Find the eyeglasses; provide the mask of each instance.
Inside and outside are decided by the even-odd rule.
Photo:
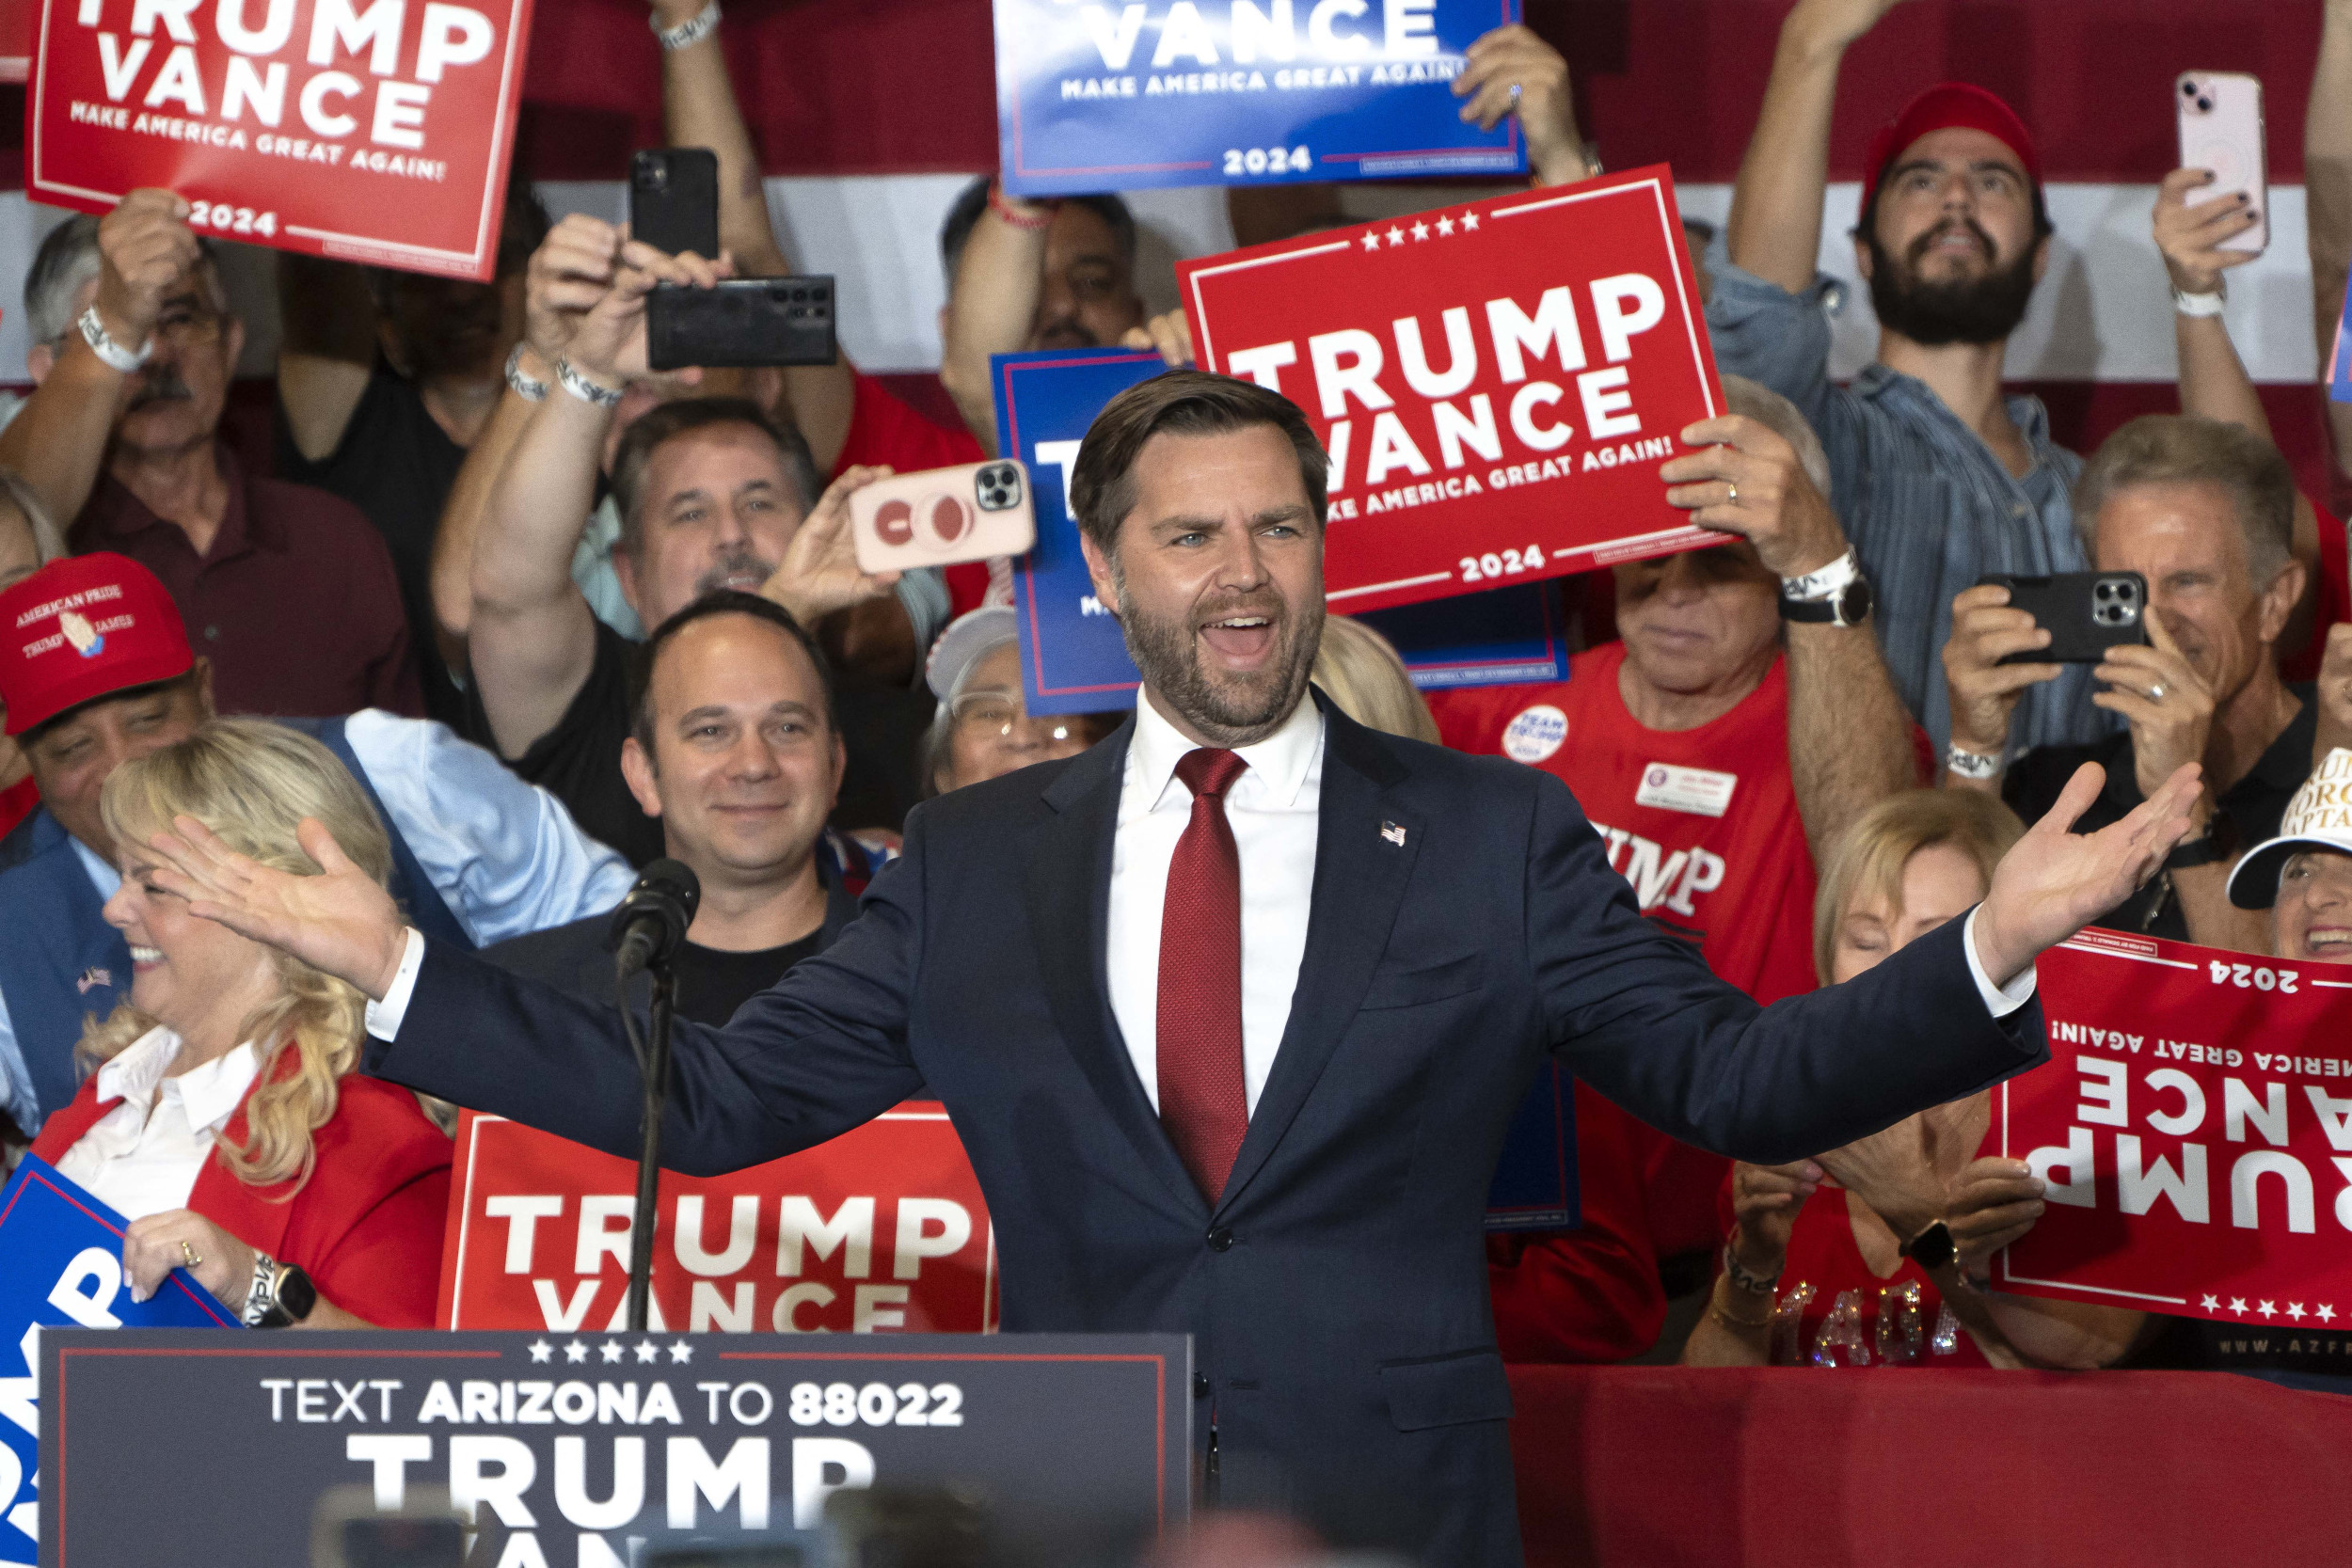
[[[1085,724],[1070,717],[1029,718],[1019,695],[1000,690],[981,690],[961,694],[950,705],[956,730],[971,738],[990,740],[1001,743],[1012,739],[1017,726],[1031,725],[1031,734],[1043,743],[1056,744],[1074,741],[1082,745],[1089,743]]]

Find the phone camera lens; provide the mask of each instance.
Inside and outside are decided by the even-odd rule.
[[[829,291],[827,286],[821,283],[812,286],[809,297],[821,304],[829,298]]]
[[[2115,594],[2116,587],[2113,583],[2102,582],[2095,587],[2095,597],[2102,600],[2111,599]]]
[[[2193,82],[2184,81],[2181,86],[2181,89],[2185,97],[2196,98],[2198,89]]]

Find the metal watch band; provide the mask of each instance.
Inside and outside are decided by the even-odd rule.
[[[543,402],[549,393],[550,386],[548,382],[533,378],[524,373],[521,368],[521,358],[526,345],[518,342],[510,353],[505,367],[505,378],[510,388],[527,401],[533,403]]]
[[[101,361],[119,372],[129,373],[143,368],[152,356],[152,338],[135,351],[121,346],[105,329],[94,304],[86,309],[77,319],[76,325],[84,341]]]
[[[658,18],[648,18],[662,50],[672,52],[692,46],[717,30],[722,19],[722,9],[719,0],[708,0],[701,11],[690,20],[672,28],[665,29],[660,26]]]
[[[1853,550],[1850,548],[1831,563],[1814,572],[1798,577],[1782,578],[1782,597],[1790,602],[1816,602],[1833,598],[1862,574]]]
[[[1946,762],[1947,770],[1957,777],[1981,781],[1996,777],[2003,769],[2003,758],[1996,754],[1988,754],[1963,748],[1955,743],[1947,745]]]
[[[2174,286],[2171,292],[2176,312],[2189,317],[2209,317],[2222,315],[2226,303],[2226,282],[2222,281],[2213,293],[2186,293]]]
[[[584,402],[602,408],[612,408],[623,400],[623,390],[604,387],[589,378],[573,367],[567,358],[558,358],[555,368],[556,379],[565,391]]]
[[[278,1265],[269,1255],[256,1251],[253,1273],[246,1300],[241,1313],[241,1321],[247,1327],[257,1327],[278,1304],[276,1288]]]

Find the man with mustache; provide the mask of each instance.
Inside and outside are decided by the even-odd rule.
[[[1831,120],[1842,56],[1898,0],[1800,0],[1786,19],[1760,117],[1740,170],[1725,235],[1729,265],[1715,269],[1708,317],[1721,370],[1753,378],[1794,401],[1820,433],[1832,462],[1833,499],[1877,599],[1879,633],[1898,689],[1942,756],[1951,727],[1936,657],[1950,634],[1952,597],[1988,573],[2044,574],[2084,569],[2068,498],[2081,458],[2053,444],[2042,404],[2001,392],[2004,353],[2048,261],[2051,228],[2042,197],[2039,156],[2029,132],[2002,100],[1965,83],[1941,83],[1920,94],[1869,143],[1853,250],[1881,327],[1876,359],[1842,388],[1829,380],[1830,324],[1824,307],[1837,283],[1818,269]],[[2079,667],[2030,693],[2017,717],[2021,745],[2089,740],[2106,730]]]
[[[107,549],[137,561],[163,580],[213,670],[220,712],[316,717],[376,707],[413,717],[422,711],[420,686],[397,578],[383,539],[350,503],[321,490],[247,474],[217,435],[245,326],[230,310],[213,256],[188,226],[189,203],[167,190],[132,191],[106,217],[73,216],[45,238],[27,275],[28,369],[39,387],[0,436],[0,464],[25,477],[55,518],[72,519],[67,542],[75,553]]]
[[[924,1088],[946,1104],[986,1194],[1001,1255],[1005,1329],[1191,1334],[1192,1467],[1210,1507],[1282,1506],[1345,1545],[1391,1546],[1434,1568],[1507,1568],[1520,1559],[1507,1434],[1510,1396],[1487,1304],[1480,1223],[1502,1136],[1546,1053],[1664,1131],[1757,1162],[1832,1148],[2032,1064],[2044,1041],[2029,995],[2034,957],[2137,884],[2180,836],[2190,767],[2123,823],[2091,838],[2065,831],[2098,785],[2091,768],[1999,869],[1982,904],[1855,980],[1761,1009],[1641,915],[1565,786],[1545,772],[1368,731],[1309,689],[1323,618],[1327,462],[1300,409],[1251,381],[1173,371],[1113,398],[1081,444],[1070,488],[1095,593],[1117,611],[1143,679],[1133,721],[1096,748],[926,801],[842,939],[746,1004],[723,1030],[680,1026],[664,1141],[682,1171],[728,1171],[824,1141]],[[615,1009],[511,975],[404,928],[397,908],[320,832],[305,839],[326,874],[296,879],[253,866],[183,817],[156,879],[210,917],[350,980],[370,996],[368,1071],[618,1153],[637,1148],[639,1072]],[[1763,530],[1708,479],[1692,515],[1702,526]]]
[[[625,386],[646,375],[645,299],[657,282],[709,286],[723,269],[692,254],[674,258],[591,219],[573,217],[553,230],[532,272],[531,329],[554,383],[530,409],[489,488],[480,532],[470,545],[469,733],[485,740],[522,776],[563,799],[585,830],[641,865],[663,853],[663,829],[631,791],[622,772],[622,747],[630,735],[629,641],[596,617],[573,578],[573,562]],[[612,457],[612,485],[622,531],[612,560],[622,595],[642,625],[657,627],[701,596],[721,590],[765,594],[810,627],[834,611],[888,594],[897,580],[862,575],[850,556],[845,499],[878,471],[855,467],[823,493],[804,441],[746,399],[702,397],[663,402],[629,423]]]

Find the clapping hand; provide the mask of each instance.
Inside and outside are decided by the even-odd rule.
[[[351,984],[375,1001],[387,995],[405,952],[405,924],[395,903],[382,885],[350,860],[321,822],[306,817],[297,827],[297,842],[323,870],[316,876],[297,875],[262,865],[236,852],[195,818],[183,815],[174,819],[175,832],[154,834],[148,844],[165,862],[151,874],[160,887],[187,900],[191,912],[294,957]]]
[[[2192,832],[2191,815],[2201,790],[2201,766],[2185,763],[2143,803],[2111,826],[2090,834],[2073,834],[2072,826],[2098,798],[2106,778],[2100,765],[2087,762],[2075,772],[2050,811],[2004,856],[1994,870],[1991,890],[1977,913],[1974,933],[1978,959],[1996,985],[2004,985],[2029,967],[2036,957],[2122,903],[2155,875],[2171,849]]]

